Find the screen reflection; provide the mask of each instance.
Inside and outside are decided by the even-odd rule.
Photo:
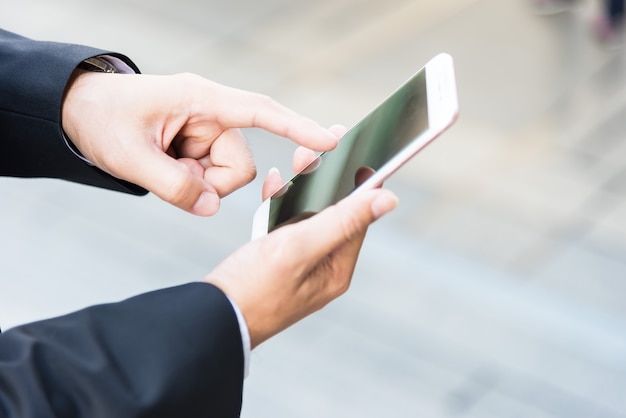
[[[268,230],[306,218],[337,202],[349,194],[384,164],[425,131],[428,127],[428,117],[425,72],[423,69],[345,135],[334,150],[323,154],[273,196],[270,203],[269,223]]]

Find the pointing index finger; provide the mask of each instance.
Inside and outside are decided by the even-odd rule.
[[[222,86],[223,89],[218,117],[219,122],[225,127],[232,128],[258,127],[291,140],[298,144],[317,151],[327,151],[333,149],[338,143],[337,137],[330,131],[324,128],[312,120],[303,116],[284,106],[267,96],[228,87]]]

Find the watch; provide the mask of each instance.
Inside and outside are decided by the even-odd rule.
[[[118,71],[114,66],[104,59],[99,57],[93,57],[86,59],[79,64],[78,68],[94,72],[117,73]]]

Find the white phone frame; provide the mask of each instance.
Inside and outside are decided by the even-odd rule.
[[[401,151],[384,164],[366,181],[357,188],[353,193],[378,187],[390,176],[427,145],[449,128],[458,119],[459,109],[453,60],[449,54],[441,53],[432,58],[427,64],[416,73],[426,71],[426,87],[429,127]],[[262,202],[253,217],[252,234],[252,240],[268,234],[268,223],[271,197]],[[400,87],[388,97],[392,96],[402,87]]]

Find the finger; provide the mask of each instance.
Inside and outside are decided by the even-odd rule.
[[[363,167],[358,168],[355,174],[355,187],[358,187],[368,180],[371,176],[375,174],[375,170],[371,168],[366,166],[361,166]]]
[[[189,159],[176,160],[159,150],[155,150],[144,154],[144,157],[135,161],[136,166],[132,171],[137,176],[128,180],[141,186],[150,191],[162,199],[182,209],[197,215],[206,216],[213,215],[219,208],[220,203],[217,191],[211,188],[203,179],[204,168],[195,160]]]
[[[292,140],[298,144],[319,151],[324,151],[332,149],[337,145],[337,139],[335,135],[312,120],[300,115],[266,96],[237,89],[221,86],[220,106],[218,120],[223,126],[235,128],[252,127],[258,127]]]
[[[307,148],[303,146],[298,146],[294,152],[292,160],[292,168],[294,173],[299,173],[303,171],[308,166],[318,157],[317,153],[311,149]],[[341,125],[334,125],[328,130],[339,139],[348,130]],[[307,170],[306,173],[313,171],[317,166],[314,166],[311,170]],[[282,186],[283,182],[278,187]],[[273,194],[277,189],[272,192]]]
[[[341,138],[347,133],[348,129],[344,126],[339,124],[335,124],[330,127],[329,130],[335,137],[339,139]]]
[[[317,155],[314,151],[305,147],[299,146],[294,152],[292,161],[292,165],[294,173],[299,173],[305,169],[312,161],[314,161]]]
[[[204,179],[209,184],[217,191],[220,197],[224,197],[241,187],[251,182],[256,176],[256,168],[252,153],[249,148],[246,140],[240,130],[236,129],[228,129],[221,134],[214,142],[211,148],[208,158],[201,160],[206,168]]]
[[[262,190],[262,200],[266,200],[281,188],[284,184],[283,180],[278,169],[274,167],[269,170],[269,172],[263,183]]]
[[[308,258],[314,264],[338,247],[360,236],[370,224],[395,208],[398,202],[397,197],[390,191],[383,189],[374,189],[350,195],[338,203],[326,209],[314,216],[297,224],[280,229],[276,232],[290,228],[298,228],[299,239],[293,242],[302,258]]]
[[[307,166],[317,158],[318,154],[312,150],[302,146],[300,146],[294,151],[293,160],[292,164],[294,173],[299,173],[304,170]],[[338,139],[344,136],[347,131],[346,127],[342,125],[337,124],[330,126],[329,131]],[[306,173],[313,171],[318,166],[314,166],[311,170],[307,170]]]

